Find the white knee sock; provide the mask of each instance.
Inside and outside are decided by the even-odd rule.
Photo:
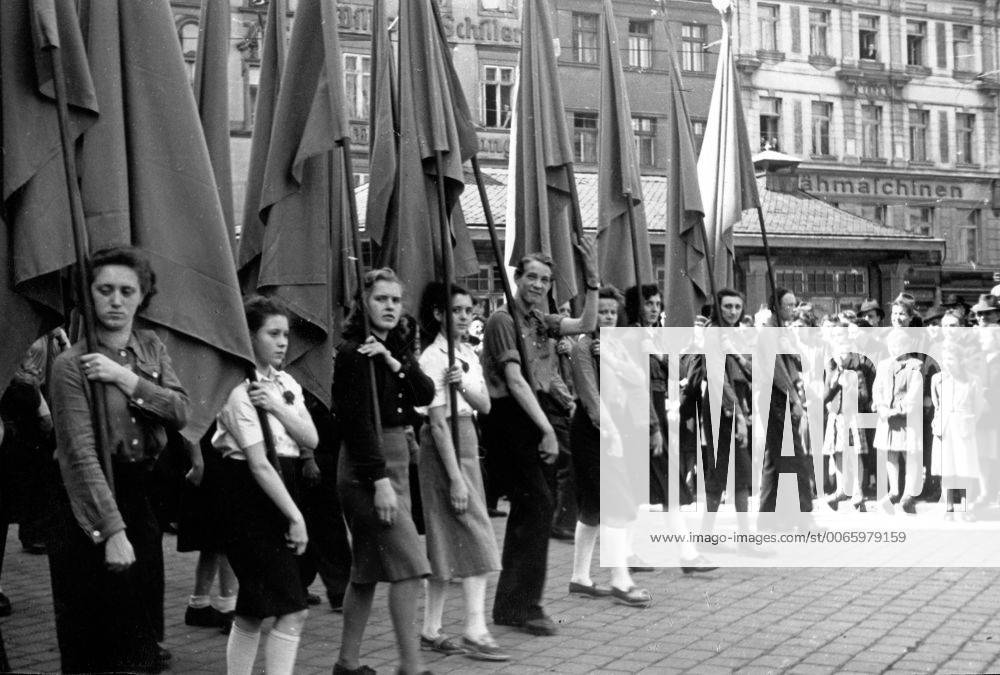
[[[236,601],[236,595],[225,596],[218,595],[211,597],[211,605],[218,611],[225,614],[235,611]]]
[[[189,597],[188,606],[192,608],[199,609],[207,607],[210,605],[210,596],[206,595],[191,595]]]
[[[227,675],[251,675],[260,639],[260,632],[258,631],[252,633],[242,630],[239,625],[234,623],[229,635],[226,652],[227,666]]]
[[[576,527],[574,543],[573,571],[571,581],[587,585],[591,583],[590,571],[593,554],[598,535],[598,527],[590,526],[578,521]]]
[[[297,652],[300,641],[300,636],[287,634],[272,628],[265,646],[265,674],[270,675],[289,675],[293,673]]]
[[[425,637],[432,638],[437,636],[441,631],[443,611],[447,593],[448,582],[428,578],[425,584],[426,592],[423,629],[422,633]]]
[[[474,639],[479,639],[489,632],[485,620],[485,600],[487,580],[485,575],[465,578],[462,582],[466,613],[465,636]]]

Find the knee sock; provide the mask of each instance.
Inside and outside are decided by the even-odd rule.
[[[297,652],[300,641],[300,636],[287,634],[272,628],[265,646],[265,672],[269,675],[289,675],[293,673]]]
[[[424,610],[424,618],[422,634],[426,637],[431,638],[435,637],[440,633],[444,606],[446,598],[448,582],[434,579],[428,579],[425,584],[426,596]]]
[[[199,609],[207,607],[211,604],[209,595],[191,595],[189,597],[188,606],[195,609]]]
[[[235,611],[236,601],[236,595],[225,596],[219,595],[211,597],[211,605],[218,611],[224,614],[230,613]]]
[[[578,521],[576,525],[574,545],[573,570],[571,580],[588,586],[591,582],[590,571],[593,554],[598,535],[598,527],[587,525]]]
[[[487,580],[485,575],[464,578],[462,582],[466,613],[465,636],[477,640],[489,632],[485,620],[485,600]]]
[[[247,632],[234,623],[229,635],[226,652],[227,668],[227,675],[251,675],[260,639],[260,632]]]

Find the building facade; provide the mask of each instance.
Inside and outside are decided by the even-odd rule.
[[[881,0],[768,2],[753,0],[736,0],[734,37],[751,139],[757,139],[760,150],[771,149],[801,157],[800,188],[844,209],[897,231],[943,239],[947,245],[942,261],[918,251],[904,259],[883,261],[869,277],[870,294],[884,298],[905,288],[926,305],[935,302],[938,293],[958,292],[973,298],[993,286],[993,271],[1000,268],[1000,192],[996,187],[1000,159],[997,19],[1000,5],[996,0]],[[783,271],[794,277],[798,263],[786,260]],[[798,289],[807,296],[815,292],[807,282]]]

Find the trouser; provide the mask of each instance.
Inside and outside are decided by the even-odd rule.
[[[535,424],[512,397],[493,399],[487,434],[490,452],[502,455],[508,494],[511,504],[502,551],[502,570],[498,582],[493,610],[493,620],[520,621],[538,616],[546,578],[549,534],[554,508],[545,466],[538,453],[541,434]]]
[[[56,628],[63,672],[95,672],[149,670],[154,669],[158,656],[158,642],[163,640],[163,610],[164,578],[161,531],[149,501],[149,469],[145,464],[115,463],[116,504],[126,524],[126,534],[135,552],[136,561],[126,572],[110,572],[105,565],[105,547],[103,543],[95,544],[86,536],[73,515],[65,490],[60,486],[58,510],[48,548]]]
[[[555,506],[552,527],[575,529],[577,517],[575,483],[573,471],[570,435],[570,419],[565,410],[549,397],[541,396],[540,401],[548,419],[556,434],[559,453],[553,470],[548,472],[550,480],[549,488],[555,499]]]
[[[799,507],[800,513],[812,512],[812,490],[813,458],[806,450],[800,429],[801,417],[791,415],[791,427],[794,456],[782,456],[782,443],[787,402],[787,393],[774,387],[771,394],[771,407],[766,432],[760,496],[759,512],[775,512],[779,473],[796,473]]]

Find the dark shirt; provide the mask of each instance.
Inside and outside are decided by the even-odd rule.
[[[521,304],[515,300],[515,306],[535,391],[551,393],[555,382],[565,387],[559,374],[559,363],[554,346],[557,339],[561,337],[560,325],[563,318],[560,314],[544,314],[536,308],[527,313]],[[510,396],[506,378],[505,369],[507,363],[521,363],[511,309],[505,304],[492,313],[486,323],[481,359],[488,390],[492,398],[498,399]]]
[[[368,363],[373,362],[382,428],[401,427],[409,424],[413,414],[413,407],[427,405],[434,399],[435,383],[424,374],[408,346],[399,343],[390,335],[386,345],[393,357],[403,365],[398,373],[393,373],[381,357],[370,358],[358,352],[360,342],[348,338],[338,347],[334,370],[333,399],[339,417],[348,460],[354,469],[355,474],[364,480],[373,482],[387,476],[385,459],[377,443],[377,435],[373,423],[371,385]]]
[[[113,350],[101,345],[98,352],[135,372],[140,377],[134,392],[130,398],[116,385],[101,384],[106,392],[110,448],[116,461],[137,462],[154,459],[165,446],[167,429],[180,430],[187,421],[188,398],[175,373],[165,347],[153,331],[135,329],[125,349]],[[102,469],[92,422],[90,387],[80,365],[80,357],[88,352],[82,340],[60,355],[53,364],[50,388],[57,443],[56,453],[65,486],[78,523],[93,541],[99,542],[126,527],[110,491]]]

